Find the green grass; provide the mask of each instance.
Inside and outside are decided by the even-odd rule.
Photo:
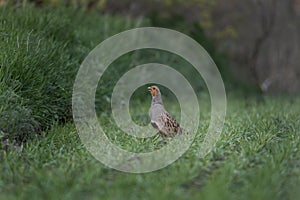
[[[54,123],[58,121],[65,122],[71,118],[71,101],[72,89],[76,74],[79,67],[85,56],[99,43],[108,37],[125,30],[146,24],[144,20],[138,19],[134,20],[122,17],[101,16],[95,12],[87,13],[69,8],[53,8],[43,7],[38,9],[33,7],[27,6],[19,8],[0,6],[0,119],[0,137],[13,139],[24,140],[41,131],[51,128]],[[107,87],[111,83],[107,83],[103,88]],[[109,77],[113,80],[113,74]]]
[[[220,140],[215,148],[204,158],[198,157],[201,140],[198,135],[189,150],[178,160],[170,166],[155,172],[144,174],[127,174],[106,167],[91,156],[80,141],[73,124],[68,124],[64,126],[56,126],[46,135],[38,136],[31,141],[19,147],[9,146],[10,151],[1,150],[0,159],[0,199],[111,199],[247,199],[299,199],[300,170],[300,99],[278,98],[267,98],[266,104],[258,104],[254,98],[245,100],[237,98],[230,98],[225,126]],[[199,132],[205,131],[209,120],[209,112],[207,108],[202,115]],[[132,108],[132,116],[136,115],[139,111],[148,109],[148,101],[137,108]],[[125,148],[129,142],[125,136],[119,136],[117,144]],[[131,144],[133,149],[141,149],[140,143]],[[116,130],[107,128],[108,134],[114,134]],[[170,112],[177,112],[170,105]]]

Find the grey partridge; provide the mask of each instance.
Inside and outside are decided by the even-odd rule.
[[[165,109],[162,100],[161,94],[159,88],[156,86],[150,86],[152,87],[148,87],[149,92],[150,92],[152,97],[152,101],[151,106],[149,110],[149,115],[151,120],[151,124],[155,129],[159,131],[159,134],[163,137],[172,137],[178,134],[182,133],[182,129],[179,124]]]

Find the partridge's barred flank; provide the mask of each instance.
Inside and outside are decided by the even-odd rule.
[[[160,135],[164,137],[171,137],[177,134],[181,134],[182,133],[182,129],[179,124],[165,109],[162,100],[161,94],[159,88],[156,86],[152,86],[147,88],[150,92],[152,97],[152,101],[151,106],[149,111],[149,115],[151,120],[151,124],[154,128],[158,130]]]

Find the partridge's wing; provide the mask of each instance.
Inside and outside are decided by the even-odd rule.
[[[162,125],[162,129],[159,131],[162,131],[165,135],[170,136],[171,136],[177,133],[181,133],[181,128],[178,122],[167,112],[163,112],[160,116],[160,121]]]
[[[151,121],[151,123],[152,127],[158,130],[159,130],[159,127],[157,123],[153,121]]]

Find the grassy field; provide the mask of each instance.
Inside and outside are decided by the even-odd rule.
[[[198,133],[193,143],[187,152],[173,164],[161,170],[145,174],[133,174],[123,173],[107,167],[91,156],[82,143],[71,120],[72,115],[71,104],[72,87],[79,65],[90,50],[107,37],[130,28],[150,25],[147,19],[133,19],[115,16],[102,16],[96,13],[84,13],[78,10],[62,8],[5,7],[0,9],[0,169],[0,199],[214,199],[271,199],[300,199],[300,97],[271,97],[258,98],[254,94],[242,95],[231,89],[229,90],[227,119],[220,140],[212,151],[203,158],[198,157],[203,135],[207,129],[210,117],[209,97],[205,94],[200,95],[201,119]],[[101,123],[105,124],[105,131],[112,142],[125,149],[139,152],[160,148],[157,138],[151,138],[144,140],[137,140],[118,130],[109,113],[109,92],[126,67],[159,60],[163,63],[176,65],[186,69],[184,62],[173,59],[169,60],[166,55],[149,51],[145,53],[125,55],[113,64],[110,71],[106,73],[97,94],[96,106]],[[136,94],[130,108],[133,120],[143,125],[148,122],[148,110],[151,96],[142,96],[144,90]],[[178,103],[168,95],[164,99],[169,112],[178,116]],[[200,92],[206,88],[197,77],[191,83],[201,82],[196,88]],[[184,75],[194,74],[194,71],[182,71]],[[141,58],[141,63],[137,62]]]
[[[258,105],[255,99],[249,100],[243,100],[235,98],[230,98],[227,118],[222,136],[216,147],[204,158],[197,157],[201,142],[196,138],[192,146],[181,158],[171,165],[161,170],[146,174],[127,174],[106,167],[91,156],[82,144],[72,123],[64,126],[56,126],[46,135],[37,137],[31,141],[19,147],[13,147],[9,152],[1,151],[0,156],[1,160],[0,165],[1,170],[0,181],[0,199],[115,199],[249,199],[298,199],[300,195],[299,191],[300,179],[300,140],[299,129],[300,103],[299,99],[267,98],[266,103]],[[209,118],[209,113],[204,113],[201,122],[200,130],[204,130]],[[119,145],[127,146],[126,136],[119,138]],[[113,134],[115,129],[107,129],[108,133]],[[146,102],[140,109],[148,109]],[[133,148],[140,149],[138,142]]]

